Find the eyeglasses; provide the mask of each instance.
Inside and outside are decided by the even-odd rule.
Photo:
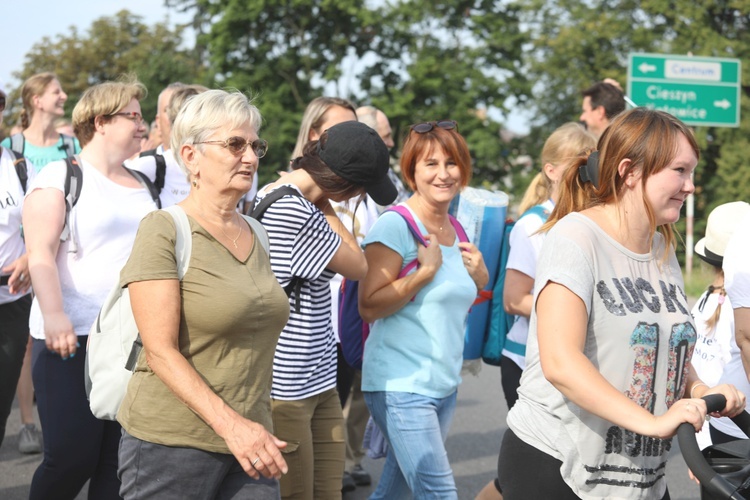
[[[410,128],[414,131],[421,134],[427,133],[435,128],[440,128],[448,130],[458,129],[458,125],[456,121],[452,120],[441,120],[439,121],[425,122],[412,125]]]
[[[133,111],[134,112],[121,112],[113,113],[108,116],[122,116],[134,122],[138,126],[142,125],[144,122],[143,118],[141,114]]]
[[[0,111],[4,111],[6,104],[6,99],[5,95],[1,95],[0,93]]]
[[[259,158],[263,158],[266,154],[268,150],[268,144],[266,140],[261,139],[257,139],[251,142],[242,137],[234,136],[222,141],[221,140],[198,142],[193,144],[212,144],[219,145],[229,150],[233,155],[238,156],[244,154],[248,147],[251,147],[255,154]]]

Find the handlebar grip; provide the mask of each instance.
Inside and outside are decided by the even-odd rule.
[[[706,402],[707,408],[707,413],[719,412],[725,408],[726,404],[726,399],[724,395],[720,394],[710,394],[702,397],[702,399]]]

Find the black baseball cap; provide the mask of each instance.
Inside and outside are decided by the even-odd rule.
[[[356,185],[362,186],[370,197],[379,205],[385,206],[394,202],[398,194],[396,188],[388,176],[389,164],[389,152],[387,146],[374,129],[362,123],[354,121],[348,121],[337,124],[326,130],[318,144],[317,150],[320,157],[334,173]]]

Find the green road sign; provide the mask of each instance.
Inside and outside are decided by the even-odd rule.
[[[735,59],[637,53],[630,53],[627,90],[629,96],[637,105],[668,112],[690,125],[699,126],[738,127],[740,123],[740,61]]]

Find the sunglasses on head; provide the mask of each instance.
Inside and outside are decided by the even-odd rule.
[[[262,158],[266,155],[268,148],[268,142],[262,139],[257,139],[251,142],[242,137],[234,136],[225,140],[221,140],[198,142],[194,144],[211,144],[218,145],[229,150],[233,155],[238,156],[244,154],[248,147],[251,147],[257,157]]]
[[[454,120],[442,120],[438,121],[425,122],[416,124],[410,126],[410,129],[416,132],[422,134],[426,133],[436,128],[440,128],[448,130],[458,129],[458,123]]]

